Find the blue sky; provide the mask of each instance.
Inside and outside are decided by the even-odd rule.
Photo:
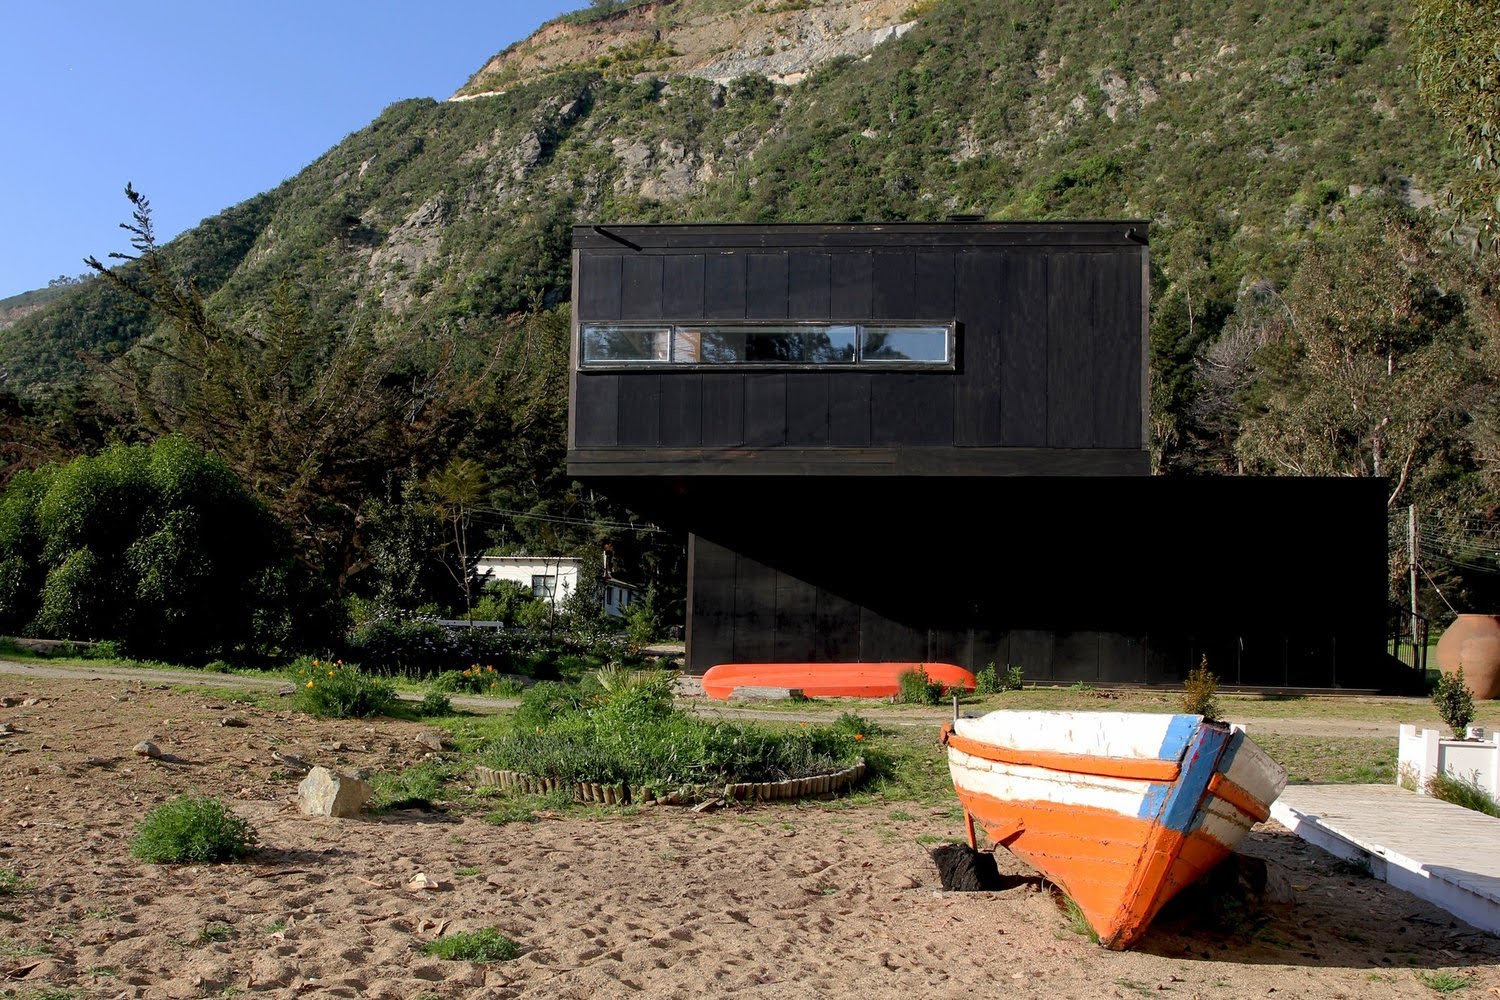
[[[220,3],[213,0],[148,0],[143,4],[0,0],[0,283],[0,299],[46,284],[51,277],[84,273],[83,257],[128,249],[127,235],[117,225],[129,216],[122,189],[129,181],[151,199],[160,236],[166,238],[297,173],[303,167],[397,100],[416,97],[446,98],[494,54],[561,12],[586,6],[586,0],[429,0],[423,3],[389,0]]]

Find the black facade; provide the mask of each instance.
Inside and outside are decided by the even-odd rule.
[[[1150,477],[1146,435],[1146,223],[579,227],[574,234],[574,325],[568,471],[656,520],[691,533],[687,666],[698,673],[719,662],[921,660],[1020,666],[1030,680],[1156,682],[1177,680],[1203,656],[1228,682],[1277,686],[1374,686],[1361,676],[1380,657],[1385,599],[1385,497],[1380,481],[1263,479],[1174,480]]]

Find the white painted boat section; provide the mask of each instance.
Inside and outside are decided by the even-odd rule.
[[[949,747],[950,772],[957,787],[1005,801],[1020,802],[1039,802],[1100,808],[1130,817],[1138,817],[1151,784],[1144,781],[1056,771],[1043,768],[1003,764],[970,755]]]
[[[1500,935],[1500,820],[1390,785],[1294,785],[1286,788],[1271,809],[1273,818],[1310,843],[1350,862],[1368,864],[1374,876],[1444,909],[1477,928]]]
[[[1147,760],[1159,759],[1162,747],[1175,720],[1202,717],[1143,713],[1044,711],[1026,712],[1000,710],[975,718],[960,718],[953,722],[955,733],[1005,749],[1052,752]]]
[[[1235,751],[1235,756],[1224,773],[1226,779],[1242,788],[1263,805],[1268,805],[1276,799],[1286,785],[1287,774],[1284,768],[1270,757],[1247,736]]]

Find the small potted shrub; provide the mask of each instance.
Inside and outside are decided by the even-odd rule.
[[[1449,727],[1454,739],[1465,739],[1475,714],[1474,698],[1464,679],[1462,666],[1450,673],[1446,672],[1440,674],[1432,698],[1441,720]]]

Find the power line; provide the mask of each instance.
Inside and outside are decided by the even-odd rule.
[[[469,508],[473,513],[495,515],[513,519],[542,521],[548,523],[575,525],[614,530],[635,531],[645,533],[665,533],[664,529],[655,526],[567,517],[559,515],[550,515],[476,506]]]

